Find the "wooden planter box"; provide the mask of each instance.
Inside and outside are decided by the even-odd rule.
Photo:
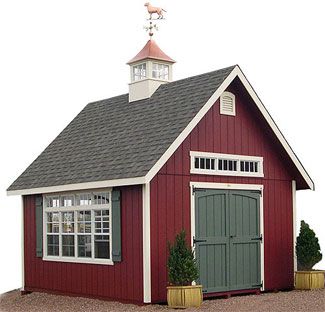
[[[299,271],[295,272],[295,289],[306,290],[317,289],[324,288],[324,273],[325,271]]]
[[[202,285],[194,285],[192,286],[171,286],[167,287],[167,296],[168,306],[171,308],[181,308],[196,307],[200,307],[202,303],[203,299],[202,289]]]

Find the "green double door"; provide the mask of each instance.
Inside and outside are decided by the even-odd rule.
[[[216,190],[211,189],[195,189],[195,233],[194,242],[196,257],[198,262],[200,275],[198,283],[203,284],[203,293],[221,292],[233,290],[249,289],[261,287],[261,274],[260,270],[261,266],[260,251],[261,246],[260,225],[260,193],[255,191]]]

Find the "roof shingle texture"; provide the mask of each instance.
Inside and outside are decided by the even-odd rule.
[[[125,178],[144,177],[199,111],[234,68],[233,66],[216,71],[172,82],[160,86],[151,98],[129,103],[127,94],[88,104],[57,137],[20,176],[16,180],[8,189],[10,191],[87,182],[101,181]]]

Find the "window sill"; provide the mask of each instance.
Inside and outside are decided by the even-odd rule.
[[[45,256],[47,257],[43,257],[43,261],[47,261],[69,263],[74,263],[91,264],[110,265],[114,265],[114,262],[110,259],[104,260],[106,259],[82,259],[78,258],[60,257],[55,257]]]

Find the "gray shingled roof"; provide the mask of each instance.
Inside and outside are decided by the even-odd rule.
[[[208,100],[234,68],[235,66],[161,85],[151,98],[129,103],[127,94],[88,104],[59,135],[21,175],[16,180],[8,189],[10,191],[52,186],[126,178],[141,177],[145,176],[148,172]]]

